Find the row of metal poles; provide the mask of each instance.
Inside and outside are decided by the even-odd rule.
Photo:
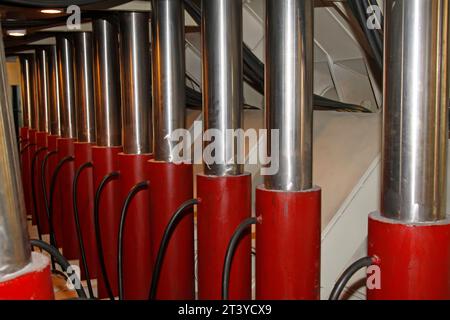
[[[122,202],[130,190],[140,182],[149,181],[149,187],[136,195],[130,207],[124,234],[124,298],[144,300],[148,296],[151,274],[167,225],[180,205],[193,198],[193,165],[175,163],[178,142],[167,139],[174,130],[185,127],[185,68],[184,9],[182,0],[152,0],[151,47],[147,12],[130,12],[101,16],[93,20],[93,32],[64,33],[56,35],[56,46],[36,47],[34,55],[21,55],[24,121],[20,136],[23,179],[27,209],[39,222],[40,234],[53,233],[66,258],[80,260],[72,195],[77,194],[82,230],[90,278],[98,278],[99,298],[118,294],[117,246]],[[448,0],[385,0],[385,53],[383,154],[381,213],[370,214],[368,250],[381,269],[381,288],[368,288],[369,299],[404,298],[450,298],[450,226],[445,207],[447,142],[448,70]],[[271,142],[271,130],[279,130],[279,143],[268,148],[279,148],[279,171],[264,178],[264,184],[256,189],[256,299],[318,299],[320,293],[321,191],[312,182],[314,2],[310,0],[266,0],[266,31],[265,104],[267,140]],[[221,162],[204,166],[204,173],[197,176],[198,276],[198,299],[221,299],[223,266],[229,242],[237,228],[251,218],[252,196],[251,176],[245,172],[242,164],[227,161],[230,155],[237,155],[237,145],[225,138],[215,142],[216,153],[224,156]],[[233,0],[202,1],[203,113],[204,129],[234,130],[242,128],[242,2]],[[192,209],[187,209],[172,234],[163,260],[156,299],[195,299],[194,260],[194,217]],[[21,191],[7,182],[9,214],[2,212],[5,240],[0,253],[0,275],[13,273],[30,263],[30,251],[26,241],[24,213],[21,207]],[[237,246],[231,266],[229,285],[229,299],[251,299],[251,232],[247,227]],[[48,201],[44,195],[52,193],[52,175],[59,167],[61,171],[54,187],[54,197]],[[74,193],[73,181],[80,168],[87,164],[92,165],[85,170]],[[11,165],[1,170],[6,181],[18,168]],[[41,170],[47,170],[47,184],[35,184],[35,178],[42,175]],[[106,273],[99,261],[99,242],[102,247]],[[32,172],[33,160],[40,164],[45,162]],[[97,238],[96,225],[101,227],[101,238]],[[37,203],[33,203],[32,188],[36,193]],[[112,288],[106,286],[105,273]],[[49,221],[48,205],[52,214]]]

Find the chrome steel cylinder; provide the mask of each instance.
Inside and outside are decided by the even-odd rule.
[[[154,154],[155,160],[159,161],[172,162],[174,159],[174,150],[178,142],[167,139],[173,131],[185,127],[185,53],[184,12],[184,5],[182,0],[152,0],[152,67],[153,79],[152,83],[153,93],[153,119],[154,131],[153,138]]]
[[[59,83],[58,60],[57,54],[57,50],[55,45],[50,47],[49,71],[49,75],[50,101],[50,132],[52,135],[61,136],[61,117],[60,115],[61,111]]]
[[[76,119],[75,96],[74,66],[73,55],[73,40],[70,35],[65,34],[56,36],[58,62],[59,82],[61,113],[61,136],[64,138],[76,138]]]
[[[88,32],[78,32],[74,34],[75,54],[76,85],[77,125],[77,137],[79,142],[93,143],[96,141],[95,118],[94,95],[93,64],[93,44],[92,33]]]
[[[19,157],[15,140],[16,138],[12,110],[8,103],[6,71],[2,33],[0,27],[0,139],[0,243],[0,281],[3,276],[11,274],[22,269],[30,263],[31,253],[28,237],[26,215],[21,182],[20,173]]]
[[[266,0],[266,75],[266,124],[268,131],[268,144],[269,154],[273,153],[273,148],[279,148],[279,169],[276,174],[265,177],[265,187],[272,190],[291,191],[299,191],[312,189],[312,138],[313,116],[313,19],[314,13],[312,0]],[[272,130],[278,130],[279,136],[277,143],[271,144]]]
[[[203,82],[204,130],[215,129],[220,133],[214,142],[216,163],[204,165],[204,171],[206,175],[218,176],[241,175],[244,168],[243,164],[238,164],[238,143],[233,142],[234,136],[227,134],[227,130],[234,130],[242,128],[243,91],[242,32],[242,2],[233,0],[218,0],[214,1],[204,1],[202,8],[202,40],[203,62]],[[205,141],[205,147],[211,143]]]
[[[49,68],[50,56],[50,47],[40,47],[35,50],[37,63],[36,67],[37,75],[37,98],[39,118],[38,131],[50,133],[50,72]]]
[[[124,12],[120,14],[120,34],[121,56],[122,101],[123,119],[123,146],[125,154],[146,154],[151,153],[151,129],[152,125],[151,96],[151,77],[150,54],[149,15],[145,12]]]
[[[31,129],[38,129],[38,114],[36,108],[37,104],[36,93],[36,71],[35,58],[34,54],[26,54],[20,55],[21,67],[21,76],[22,96],[22,100],[24,119],[24,126],[27,126]]]
[[[435,221],[446,219],[446,166],[448,135],[447,109],[448,105],[448,17],[449,9],[448,0],[429,1],[425,0],[386,0],[385,5],[384,119],[383,135],[381,211],[383,216],[401,221],[415,223]]]
[[[121,106],[120,83],[118,31],[117,21],[112,17],[106,17],[98,18],[93,21],[94,45],[94,78],[95,100],[96,130],[97,146],[110,147],[121,146]]]

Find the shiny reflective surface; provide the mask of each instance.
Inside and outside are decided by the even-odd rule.
[[[233,143],[232,138],[225,134],[227,129],[238,129],[242,127],[243,94],[242,35],[242,2],[233,0],[203,1],[202,12],[203,84],[204,130],[217,129],[223,134],[213,142],[216,147],[216,158],[220,163],[204,164],[204,171],[206,175],[220,176],[239,175],[243,173],[243,164],[237,164],[238,143]],[[205,147],[211,143],[205,142]]]
[[[387,0],[385,10],[385,37],[384,114],[382,176],[382,190],[381,211],[383,216],[407,222],[426,222],[446,219],[446,165],[448,133],[447,118],[448,92],[448,0],[429,1],[421,0]]]
[[[12,113],[12,107],[9,105],[7,95],[7,84],[4,52],[2,35],[0,27],[0,139],[0,243],[0,277],[13,273],[23,268],[30,262],[31,256],[30,246],[28,240],[26,215],[20,176],[19,158],[17,149],[16,138]]]
[[[265,177],[265,187],[272,190],[293,191],[307,190],[312,188],[312,153],[313,91],[313,0],[266,0],[266,125],[269,130],[269,143],[271,139],[270,129],[278,129],[280,139],[279,144],[279,169],[277,174]]]
[[[92,143],[96,142],[94,97],[93,64],[93,45],[92,34],[89,32],[79,32],[74,34],[75,53],[76,87],[77,125],[77,137],[79,142],[87,142]]]
[[[75,96],[74,68],[73,59],[73,40],[70,35],[66,34],[64,35],[59,35],[56,37],[58,61],[60,98],[61,110],[61,136],[65,138],[76,138],[76,119]]]
[[[144,12],[122,12],[120,16],[121,71],[122,91],[123,129],[123,146],[125,154],[146,154],[151,153],[151,137],[152,123],[151,100],[151,78],[149,30],[149,15]]]
[[[97,18],[93,22],[94,44],[94,79],[95,101],[96,127],[96,133],[97,145],[107,147],[121,146],[121,110],[120,79],[119,60],[118,33],[117,22],[111,17]]]
[[[34,106],[36,102],[34,94],[35,94],[34,71],[35,66],[34,61],[34,55],[28,54],[26,55],[20,55],[21,73],[21,84],[22,102],[23,126],[31,128],[35,124],[33,119],[35,119],[34,110]]]
[[[61,122],[60,115],[61,109],[60,98],[59,81],[58,62],[57,51],[56,46],[50,46],[49,72],[49,78],[50,100],[50,132],[52,135],[61,136]]]
[[[39,121],[38,130],[42,132],[50,132],[50,78],[49,62],[50,56],[50,47],[40,47],[35,50],[36,54],[36,59],[37,65],[36,69],[37,73],[37,89],[38,103]]]
[[[173,151],[178,142],[170,141],[166,138],[175,130],[185,127],[185,66],[184,5],[182,0],[152,0],[152,61],[153,79],[152,84],[153,92],[154,156],[156,161],[172,162],[174,160]]]

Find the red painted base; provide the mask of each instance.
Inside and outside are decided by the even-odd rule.
[[[31,167],[32,159],[34,154],[37,149],[37,145],[36,147],[37,142],[36,137],[37,131],[33,129],[29,129],[29,144],[34,145],[26,149],[23,155],[27,158],[28,174],[27,181],[28,179],[28,191],[29,205],[29,209],[28,213],[32,215],[32,224],[36,226],[36,214],[37,214],[34,209],[33,200],[32,202],[31,183]]]
[[[13,276],[8,277],[4,280],[0,281],[0,300],[54,300],[53,286],[52,285],[50,267],[50,261],[45,255],[37,253],[32,253],[32,263],[20,272]]]
[[[256,212],[261,221],[256,228],[256,300],[314,300],[319,299],[320,283],[320,256],[321,234],[321,190],[317,189],[301,192],[280,192],[257,188],[256,193]]]
[[[113,180],[107,184],[102,194],[99,205],[100,223],[105,262],[109,279],[114,296],[118,296],[118,289],[117,256],[118,230],[119,228],[121,207],[123,202],[120,196],[120,180]],[[122,147],[101,147],[93,146],[92,151],[94,170],[94,190],[96,190],[104,177],[112,172],[119,170],[117,155],[122,151]],[[107,298],[107,293],[104,280],[100,273],[100,269],[98,266],[98,284],[99,298]]]
[[[59,174],[58,188],[60,189],[60,209],[62,224],[63,240],[62,244],[64,256],[70,260],[80,260],[80,253],[76,235],[76,229],[73,208],[73,182],[75,171],[75,165],[73,161],[65,164]],[[74,139],[66,138],[61,138],[57,140],[58,156],[58,162],[69,156],[74,156]]]
[[[36,159],[35,166],[35,170],[33,179],[35,184],[36,199],[37,207],[37,213],[39,217],[40,226],[42,234],[49,234],[50,230],[48,220],[47,213],[44,201],[42,185],[41,180],[42,172],[41,168],[42,162],[46,155],[48,151],[40,152]],[[47,140],[48,134],[45,132],[36,132],[36,139],[37,149],[43,148],[47,148]]]
[[[85,168],[79,177],[77,193],[77,201],[80,225],[86,257],[86,261],[89,269],[89,276],[93,279],[97,278],[97,266],[98,268],[97,253],[95,240],[94,217],[93,213],[94,205],[94,185],[93,168]],[[77,170],[87,162],[92,162],[92,144],[88,143],[76,142],[74,143],[75,165],[75,170]],[[82,280],[86,278],[84,267],[80,263]]]
[[[150,200],[152,251],[152,258],[156,259],[157,254],[164,231],[173,215],[182,203],[193,198],[193,170],[192,165],[178,165],[162,162],[148,161],[148,169],[150,177]],[[194,291],[194,233],[193,210],[187,211],[180,221],[171,237],[165,256],[160,276],[156,299],[160,300],[193,300],[195,296]]]
[[[402,223],[381,217],[380,213],[370,214],[369,222],[368,255],[377,256],[379,261],[381,284],[381,289],[368,289],[367,296],[369,300],[450,300],[450,219],[438,223],[415,225]]]
[[[150,229],[150,211],[149,206],[150,194],[150,190],[144,190],[137,194],[130,205],[128,212],[124,231],[123,268],[124,299],[129,300],[146,300],[148,296],[152,272],[151,242]],[[131,188],[142,181],[150,181],[150,177],[147,168],[147,162],[153,157],[150,155],[128,155],[121,153],[118,157],[119,166],[121,174],[121,199],[125,199]]]
[[[222,278],[225,255],[231,238],[240,223],[251,216],[251,175],[246,175],[231,177],[213,177],[202,175],[197,175],[197,198],[201,201],[198,207],[197,219],[198,223],[198,292],[200,300],[220,300],[222,296]],[[249,229],[247,234],[241,239],[234,256],[231,269],[229,295],[231,300],[251,300],[251,230]]]

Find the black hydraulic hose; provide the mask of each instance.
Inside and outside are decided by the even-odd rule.
[[[329,300],[339,300],[341,294],[348,282],[357,272],[363,268],[368,267],[375,264],[377,259],[373,257],[365,257],[360,259],[355,262],[345,270],[338,280],[334,286],[332,291],[329,297]]]
[[[100,201],[102,193],[107,184],[111,181],[118,178],[120,174],[117,172],[111,172],[103,178],[96,191],[94,203],[94,220],[96,241],[98,256],[102,275],[108,295],[111,300],[114,300],[114,296],[109,280],[105,263],[103,248],[101,237],[100,221],[99,210]]]
[[[43,241],[39,240],[34,240],[34,239],[30,241],[32,247],[37,247],[45,251],[51,255],[57,262],[68,276],[69,279],[71,279],[77,293],[80,298],[87,298],[86,294],[81,284],[81,282],[74,271],[69,274],[69,271],[71,266],[67,259],[61,254],[57,248]]]
[[[26,145],[20,150],[21,155],[22,154],[27,150],[32,147],[36,146],[36,144],[32,143],[30,143]]]
[[[93,164],[90,162],[86,162],[78,168],[75,174],[73,182],[73,203],[74,217],[76,228],[78,240],[79,247],[81,255],[81,261],[83,265],[85,272],[88,289],[90,298],[94,298],[94,295],[90,277],[86,256],[85,249],[81,227],[79,219],[78,204],[78,184],[79,178],[84,169],[93,168]]]
[[[51,181],[49,192],[49,198],[48,211],[49,221],[50,231],[53,238],[54,243],[53,244],[54,247],[58,248],[57,242],[55,234],[55,231],[53,219],[53,203],[54,193],[58,176],[60,172],[64,165],[75,160],[73,156],[67,156],[60,161],[55,168],[54,172],[52,176]]]
[[[132,201],[137,194],[141,191],[147,190],[149,186],[149,181],[144,181],[135,185],[129,192],[124,202],[121,212],[121,217],[119,229],[118,242],[118,261],[117,259],[118,267],[118,280],[119,296],[119,300],[123,300],[123,240],[124,230],[128,209]]]
[[[44,158],[41,165],[41,184],[43,192],[43,196],[44,204],[46,211],[47,218],[50,230],[50,240],[52,245],[56,247],[55,240],[55,235],[52,231],[51,225],[50,222],[50,215],[48,199],[47,194],[46,177],[46,173],[45,175],[47,163],[50,157],[57,155],[57,151],[55,150],[48,153],[47,154]]]
[[[33,204],[34,215],[36,220],[38,235],[39,240],[42,240],[42,234],[41,223],[40,218],[38,212],[37,200],[36,189],[35,172],[36,166],[36,162],[39,155],[39,154],[48,149],[46,147],[42,147],[40,148],[34,152],[31,165],[31,192]]]
[[[200,201],[197,199],[192,199],[183,203],[176,211],[167,225],[162,238],[159,248],[156,261],[154,267],[152,276],[152,280],[149,295],[149,300],[153,300],[156,298],[157,288],[163,260],[165,253],[167,247],[171,236],[180,218],[185,211],[187,209],[195,205],[199,204]]]
[[[234,255],[236,248],[244,233],[250,226],[258,223],[258,218],[254,217],[252,218],[248,218],[241,223],[237,228],[232,237],[227,248],[226,254],[224,262],[222,277],[222,300],[228,300],[229,296],[229,282],[231,266]]]

